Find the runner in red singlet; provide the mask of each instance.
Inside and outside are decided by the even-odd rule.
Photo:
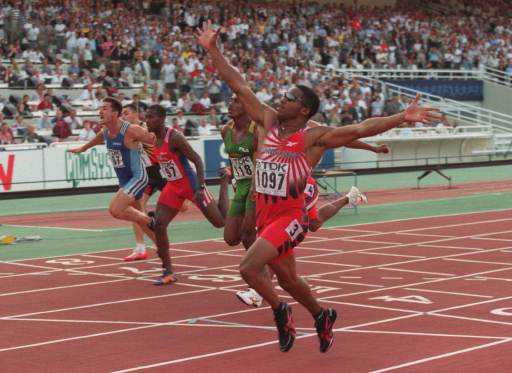
[[[169,253],[169,243],[167,228],[169,224],[179,212],[185,200],[189,200],[197,206],[212,225],[218,228],[223,227],[228,205],[227,196],[227,185],[219,200],[219,206],[206,187],[204,177],[204,168],[201,158],[192,148],[186,139],[180,132],[170,128],[166,128],[164,124],[166,113],[164,108],[159,105],[151,105],[146,114],[146,121],[150,132],[156,133],[156,142],[153,155],[160,167],[160,173],[167,181],[158,200],[155,215],[155,231],[158,254],[162,261],[163,269],[163,274],[155,283],[155,285],[165,285],[176,281],[176,277],[173,273]],[[191,167],[189,160],[194,164],[195,170]]]
[[[287,92],[277,110],[261,103],[237,69],[230,65],[217,46],[218,31],[214,30],[210,22],[205,22],[198,36],[199,44],[207,50],[215,68],[241,101],[252,120],[262,125],[259,137],[255,171],[257,198],[257,216],[258,238],[247,252],[240,266],[240,272],[245,281],[263,297],[272,308],[279,335],[280,350],[286,352],[293,346],[295,335],[291,307],[279,299],[271,283],[266,280],[263,271],[267,263],[276,274],[280,286],[307,309],[314,318],[321,352],[325,352],[331,347],[334,340],[333,327],[337,314],[333,308],[323,309],[313,296],[307,283],[297,275],[293,247],[303,240],[307,231],[307,221],[304,210],[304,189],[312,167],[316,165],[326,150],[346,145],[357,139],[376,135],[395,127],[404,122],[429,122],[440,118],[435,109],[422,108],[417,105],[419,97],[404,112],[388,117],[377,117],[366,120],[362,123],[337,128],[321,126],[306,130],[307,121],[317,112],[320,103],[318,97],[311,88],[299,85]]]

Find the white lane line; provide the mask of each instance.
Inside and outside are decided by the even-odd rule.
[[[426,292],[443,294],[450,295],[458,295],[472,297],[481,298],[492,299],[495,297],[491,296],[470,293],[456,292],[444,291],[425,289],[421,289],[412,287],[410,288],[405,288],[405,290],[410,290],[415,291]]]
[[[412,361],[405,363],[389,367],[372,371],[372,373],[381,373],[402,368],[409,367],[413,365],[421,364],[427,362],[453,356],[458,355],[477,350],[494,346],[505,343],[511,342],[512,338],[507,338],[509,339],[505,339],[484,344],[475,346],[468,348],[450,352],[421,359]]]

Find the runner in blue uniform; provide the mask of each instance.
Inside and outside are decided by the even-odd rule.
[[[121,121],[122,107],[121,103],[113,98],[106,98],[100,109],[100,115],[104,128],[91,141],[80,147],[67,150],[76,154],[84,152],[90,148],[100,144],[105,144],[111,161],[118,178],[120,188],[110,203],[109,212],[114,218],[137,223],[154,242],[154,233],[147,225],[152,223],[152,219],[136,208],[136,201],[141,198],[148,182],[148,176],[142,158],[142,144],[154,144],[156,136],[142,127]]]

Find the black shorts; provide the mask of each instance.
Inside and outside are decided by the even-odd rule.
[[[159,165],[153,165],[146,168],[148,176],[148,183],[144,192],[150,196],[152,196],[157,190],[162,191],[165,186],[167,182],[160,174],[160,169]]]

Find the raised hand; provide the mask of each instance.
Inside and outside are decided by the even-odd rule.
[[[203,22],[202,29],[198,29],[196,33],[197,38],[200,45],[207,50],[209,50],[217,45],[217,41],[218,35],[220,31],[220,27],[218,30],[214,30],[211,20],[208,20],[208,22]]]
[[[441,114],[438,108],[420,107],[418,104],[421,96],[418,93],[415,98],[407,108],[405,111],[405,121],[410,122],[421,122],[427,124],[429,124],[435,121],[439,121],[441,118]]]

